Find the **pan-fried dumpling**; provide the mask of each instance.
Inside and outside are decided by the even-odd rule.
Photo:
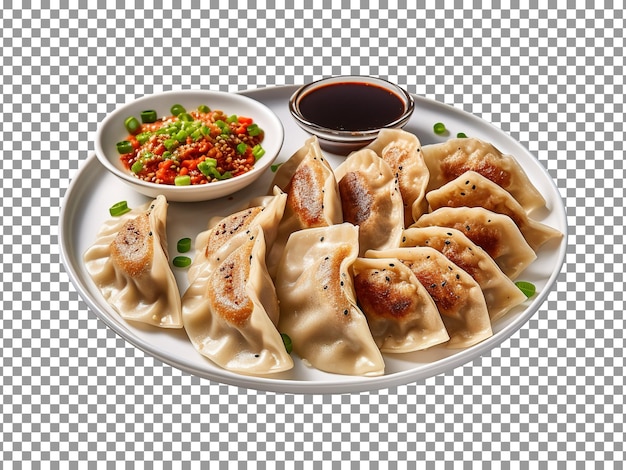
[[[196,237],[195,246],[195,255],[192,263],[188,271],[188,278],[191,283],[199,273],[205,270],[213,270],[235,249],[248,239],[249,233],[254,227],[259,226],[263,229],[266,246],[270,248],[276,237],[278,225],[283,216],[287,195],[278,189],[273,196],[265,196],[261,199],[254,200],[251,207],[243,209],[225,217],[216,217],[210,221],[208,230],[202,232]]]
[[[440,188],[428,193],[426,197],[431,209],[435,210],[441,207],[480,207],[509,216],[517,225],[528,243],[535,252],[545,243],[549,240],[562,237],[562,233],[555,229],[532,219],[528,217],[520,204],[506,191],[480,174],[473,171],[468,171]]]
[[[437,250],[427,247],[412,247],[378,251],[370,251],[366,253],[366,257],[379,258],[395,258],[399,259],[412,270],[418,280],[426,289],[433,299],[440,313],[450,339],[446,346],[453,348],[465,348],[476,344],[493,335],[491,324],[485,299],[479,285],[472,277],[449,260]]]
[[[410,269],[396,258],[381,259],[357,258],[353,265],[354,285],[358,303],[366,317],[374,340],[382,352],[391,352],[396,353],[418,351],[448,341],[449,337],[438,310],[432,298]]]
[[[359,226],[359,255],[370,249],[384,249],[398,246],[404,225],[404,215],[402,199],[397,187],[396,179],[388,164],[373,151],[368,149],[363,149],[348,156],[344,162],[336,168],[335,175],[338,182],[344,220],[353,224]]]
[[[424,158],[429,170],[430,176],[427,192],[434,190],[453,180],[467,171],[471,170],[479,173],[507,191],[517,200],[527,213],[537,208],[544,206],[546,202],[542,195],[530,181],[527,175],[513,156],[503,154],[496,148],[490,144],[475,138],[458,138],[442,143],[423,146],[422,150]]]
[[[285,249],[276,278],[276,286],[281,312],[279,324],[280,331],[289,335],[292,341],[294,351],[304,360],[316,368],[327,372],[350,375],[373,376],[384,374],[384,363],[381,353],[371,335],[366,318],[357,305],[350,268],[358,254],[358,227],[347,222],[339,225],[301,230],[291,235]]]
[[[452,262],[472,276],[478,283],[483,291],[490,317],[492,322],[500,318],[511,309],[525,301],[526,297],[522,292],[501,270],[490,256],[481,248],[475,244],[461,232],[455,229],[447,227],[430,227],[418,228],[414,227],[404,231],[400,246],[425,246],[433,248],[445,255]]]
[[[283,217],[278,228],[278,235],[268,257],[268,268],[273,278],[275,276],[276,268],[287,240],[292,233],[300,229],[340,224],[343,220],[337,183],[331,165],[324,157],[321,151],[317,137],[313,136],[306,141],[304,146],[279,167],[272,183],[272,187],[277,186],[288,195]]]
[[[421,144],[418,138],[413,134],[400,129],[382,129],[376,139],[366,147],[373,150],[387,162],[398,180],[398,185],[404,204],[404,226],[408,227],[428,209],[424,198],[429,179],[429,172],[421,151]]]
[[[276,327],[279,315],[279,308],[275,290],[265,264],[265,241],[262,229],[257,225],[248,235],[247,240],[230,253],[213,271],[204,270],[198,274],[183,296],[182,307],[184,326],[191,342],[200,353],[225,369],[247,375],[262,375],[276,373],[291,369],[293,362]]]
[[[490,211],[481,207],[462,207],[456,208],[444,207],[423,215],[412,227],[419,227],[438,226],[454,228],[460,231],[474,243],[484,249],[510,279],[514,279],[536,259],[536,254],[528,244],[517,226],[510,217]]]
[[[153,201],[120,217],[111,218],[102,227],[95,242],[84,254],[84,258],[86,269],[109,304],[125,319],[149,324],[165,328],[182,328],[180,292],[170,266],[167,252],[166,229],[167,202],[165,197],[160,195]]]

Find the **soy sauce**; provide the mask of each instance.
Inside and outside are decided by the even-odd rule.
[[[303,117],[310,122],[335,130],[360,131],[380,128],[393,122],[400,118],[405,111],[405,104],[399,96],[381,87],[372,84],[352,82],[344,82],[319,87],[305,94],[299,102],[299,108]]]

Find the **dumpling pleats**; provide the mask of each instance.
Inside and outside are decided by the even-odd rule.
[[[480,286],[485,298],[491,321],[495,321],[505,315],[509,310],[525,301],[526,297],[500,269],[492,258],[481,248],[475,244],[461,232],[455,229],[446,227],[426,227],[422,228],[410,228],[404,231],[401,246],[407,247],[416,246],[424,246],[433,248],[440,252],[456,265],[469,274]]]
[[[535,260],[537,256],[525,239],[517,226],[510,217],[490,211],[481,207],[443,207],[423,216],[411,227],[419,227],[438,226],[455,228],[460,231],[474,243],[484,249],[510,279],[514,279]]]
[[[467,171],[474,171],[479,173],[507,191],[517,200],[527,213],[546,205],[545,199],[538,190],[531,182],[528,176],[513,156],[503,154],[491,144],[475,138],[457,138],[441,143],[423,146],[422,151],[430,176],[427,192],[437,189],[456,178]]]
[[[84,254],[85,267],[106,300],[118,313],[122,318],[165,328],[182,328],[180,292],[170,266],[167,252],[166,229],[167,202],[164,196],[158,196],[155,200],[120,217],[111,218],[102,227],[95,242]]]
[[[492,336],[491,323],[486,303],[480,287],[472,277],[449,260],[437,250],[427,247],[414,247],[380,251],[371,251],[366,253],[366,257],[379,258],[395,258],[399,259],[412,270],[416,277],[434,300],[450,338],[447,346],[451,348],[465,348],[476,344]]]
[[[275,289],[265,264],[265,242],[262,229],[258,226],[248,234],[248,240],[229,254],[214,270],[201,272],[191,284],[183,296],[182,307],[184,325],[191,342],[200,353],[225,369],[247,375],[262,375],[276,373],[291,369],[294,363],[286,350],[281,336],[277,329],[279,310]]]
[[[426,349],[449,340],[449,336],[434,302],[431,297],[409,268],[396,258],[381,259],[357,258],[353,265],[354,283],[357,300],[368,321],[373,338],[382,352],[397,353],[409,352]]]
[[[317,369],[338,374],[369,376],[381,375],[384,371],[384,363],[381,353],[373,339],[365,317],[357,305],[352,278],[349,269],[358,254],[358,227],[346,223],[327,227],[307,229],[294,233],[289,239],[279,267],[276,285],[281,310],[279,329],[291,337],[294,352]]]
[[[436,190],[429,192],[426,197],[432,211],[442,207],[481,207],[510,217],[517,225],[528,243],[535,252],[544,244],[550,240],[562,237],[562,233],[555,229],[530,218],[519,203],[506,191],[477,172],[468,171]]]

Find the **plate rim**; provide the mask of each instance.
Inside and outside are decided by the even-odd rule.
[[[295,379],[285,379],[268,376],[246,376],[218,368],[214,371],[206,371],[169,357],[150,343],[131,333],[100,310],[99,306],[79,280],[80,276],[69,258],[71,250],[67,245],[69,241],[65,234],[70,229],[67,225],[73,193],[78,190],[80,178],[94,165],[102,165],[97,158],[95,152],[91,152],[72,177],[63,198],[59,215],[58,230],[61,263],[75,289],[92,312],[108,327],[130,344],[160,361],[191,375],[229,385],[277,393],[308,394],[326,394],[359,393],[389,388],[425,379],[450,371],[491,351],[500,345],[523,327],[538,310],[555,287],[563,268],[568,244],[568,231],[567,216],[563,198],[555,181],[538,159],[521,143],[493,124],[462,109],[420,95],[412,94],[417,103],[448,108],[447,112],[453,112],[487,126],[515,145],[520,147],[537,162],[558,197],[558,203],[549,210],[561,220],[563,228],[563,238],[559,245],[555,268],[547,280],[545,286],[518,317],[485,341],[463,351],[438,360],[428,365],[421,370],[409,369],[376,377],[350,377],[344,381],[326,380],[311,381]],[[300,85],[286,85],[243,90],[236,92],[253,97],[262,93],[285,93],[297,89]]]

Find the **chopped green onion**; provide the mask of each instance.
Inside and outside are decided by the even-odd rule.
[[[262,133],[262,129],[258,127],[259,126],[255,123],[254,123],[247,127],[247,131],[250,136],[257,136],[261,134]]]
[[[518,281],[514,284],[527,296],[525,297],[529,298],[536,294],[536,289],[535,285],[529,282],[523,281]]]
[[[202,131],[201,129],[197,129],[191,133],[191,136],[194,141],[196,141],[200,140],[203,136]]]
[[[140,144],[141,145],[145,144],[150,138],[152,134],[149,132],[144,132],[137,134],[136,137],[137,140]]]
[[[457,138],[467,138],[467,135],[465,133],[461,132],[460,132],[458,133],[457,134]]]
[[[164,147],[169,151],[171,151],[175,149],[178,145],[179,144],[177,140],[175,139],[166,139],[163,143]]]
[[[118,202],[109,208],[110,215],[116,217],[116,216],[120,216],[130,211],[131,210],[128,206],[126,200]]]
[[[218,161],[212,158],[208,158],[198,164],[197,167],[204,175],[208,177],[210,176],[214,176],[214,174],[211,170],[211,169],[215,169],[217,162]],[[219,176],[219,171],[218,173],[216,169],[215,171]]]
[[[143,123],[154,123],[157,119],[157,114],[156,110],[143,110],[140,115]]]
[[[172,106],[170,110],[172,115],[177,116],[182,113],[184,113],[187,111],[186,110],[183,106],[179,104],[176,104]]]
[[[198,111],[201,113],[209,113],[211,110],[209,106],[205,105],[202,105],[198,106]]]
[[[124,122],[126,129],[133,135],[140,131],[141,126],[140,122],[133,116],[129,116]]]
[[[187,186],[191,184],[191,177],[188,175],[179,175],[175,177],[174,184],[177,186]]]
[[[282,162],[277,164],[272,164],[270,168],[273,173],[274,171],[274,173],[279,169],[282,164]]]
[[[290,355],[293,349],[293,344],[291,338],[285,333],[281,333],[281,336],[287,352]]]
[[[265,151],[261,146],[259,143],[252,148],[252,153],[256,160],[260,159],[265,153]]]
[[[236,147],[237,152],[242,155],[245,154],[247,148],[247,144],[243,142],[240,142]]]
[[[122,155],[127,154],[133,152],[133,146],[131,142],[129,141],[124,140],[117,143],[116,146],[118,153]]]
[[[192,259],[186,256],[175,256],[172,261],[174,266],[177,267],[182,268],[189,267],[191,264]]]
[[[181,238],[177,243],[177,251],[181,253],[185,253],[188,252],[191,248],[191,238]]]
[[[444,124],[440,122],[434,124],[433,129],[435,133],[435,134],[440,135],[445,134],[447,130]]]
[[[232,115],[230,115],[226,120],[227,123],[233,123],[238,121],[238,116],[234,114]]]
[[[144,166],[142,161],[138,160],[136,161],[135,161],[131,167],[131,171],[136,174],[140,172],[143,168]]]
[[[177,116],[180,121],[187,122],[192,122],[194,121],[193,117],[189,114],[185,112],[182,112],[177,115]]]
[[[174,137],[175,139],[182,143],[186,141],[188,135],[186,131],[182,130],[181,129]]]

